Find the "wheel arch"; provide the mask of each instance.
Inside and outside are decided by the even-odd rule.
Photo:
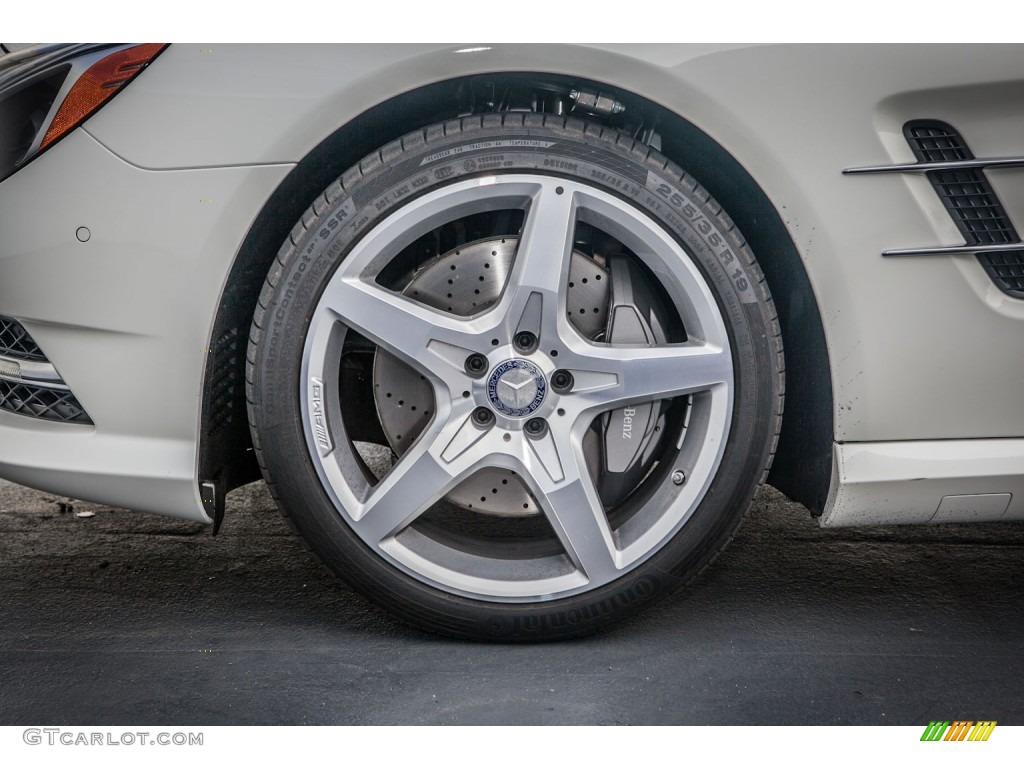
[[[226,492],[261,476],[251,444],[244,393],[247,337],[263,282],[275,257],[292,228],[320,192],[346,170],[375,149],[414,130],[461,114],[466,88],[481,77],[522,87],[537,84],[584,85],[602,93],[613,94],[630,108],[642,110],[646,124],[657,129],[662,153],[687,170],[718,200],[740,228],[761,264],[779,312],[787,364],[786,414],[768,481],[818,515],[823,509],[830,485],[833,432],[832,390],[827,347],[816,299],[798,252],[775,206],[749,172],[713,138],[678,114],[637,95],[611,85],[555,75],[507,73],[461,77],[424,86],[385,100],[338,128],[300,160],[269,198],[254,220],[235,257],[224,286],[210,340],[202,394],[197,470],[200,483],[212,483],[216,489],[216,519],[222,516]]]

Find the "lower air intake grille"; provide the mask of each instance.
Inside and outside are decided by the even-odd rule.
[[[926,174],[963,237],[967,245],[990,245],[1019,243],[1020,239],[996,194],[981,169],[930,171]],[[910,121],[904,127],[905,137],[919,162],[946,162],[975,159],[958,130],[941,121]],[[1023,251],[1017,252],[978,254],[978,258],[995,284],[1003,291],[1016,297],[1024,297],[1024,278],[1022,274]]]
[[[61,422],[87,424],[93,423],[79,402],[70,391],[46,388],[0,379],[0,409],[32,417]]]
[[[40,348],[21,324],[12,318],[0,315],[0,355],[4,355],[25,360],[42,361],[46,359]]]
[[[999,253],[979,254],[979,259],[992,280],[1001,290],[1010,295],[1019,298],[1024,298],[1024,250],[1011,252]]]

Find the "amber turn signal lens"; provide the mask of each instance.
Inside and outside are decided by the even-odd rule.
[[[111,54],[94,63],[74,84],[61,104],[40,146],[42,150],[77,126],[133,78],[165,48],[167,44],[151,43],[138,45]]]

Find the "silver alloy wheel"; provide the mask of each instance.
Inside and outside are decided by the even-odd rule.
[[[595,187],[571,180],[540,175],[510,174],[465,180],[430,192],[392,212],[357,243],[327,283],[313,313],[303,348],[301,400],[305,438],[318,475],[343,520],[373,552],[407,574],[445,591],[494,602],[537,602],[566,597],[607,585],[654,554],[679,531],[702,500],[718,468],[730,428],[733,399],[733,363],[725,321],[701,272],[673,237],[641,210]],[[455,316],[383,286],[377,278],[405,247],[441,225],[476,214],[502,209],[521,209],[525,216],[510,274],[497,302],[472,316]],[[592,342],[582,337],[567,317],[565,303],[576,225],[580,222],[599,228],[623,244],[660,284],[686,329],[686,342],[651,345]],[[433,390],[434,413],[415,441],[378,483],[368,479],[346,430],[337,384],[343,347],[352,330],[425,376]],[[563,550],[518,556],[488,546],[476,549],[420,531],[417,521],[435,503],[476,472],[490,466],[514,472],[524,481]],[[614,525],[599,496],[584,447],[585,435],[598,416],[615,410],[674,398],[687,398],[687,412],[656,471],[651,471],[633,511]],[[523,330],[534,333],[540,344],[525,355],[514,348],[513,337]],[[549,386],[556,370],[570,371],[574,386],[566,393]],[[466,359],[476,353],[487,358],[486,376],[467,374]],[[528,434],[527,423],[542,418],[547,428],[537,435]],[[491,413],[486,425],[473,418],[479,408]],[[528,399],[510,394],[520,386],[530,390]],[[507,370],[528,371],[530,375],[507,378]]]

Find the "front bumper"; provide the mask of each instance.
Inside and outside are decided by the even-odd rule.
[[[292,166],[288,164],[152,171],[128,164],[80,128],[28,167],[0,183],[0,314],[16,318],[29,332],[93,421],[93,425],[56,423],[0,410],[0,476],[34,487],[79,498],[208,522],[196,477],[197,446],[203,376],[213,319],[232,260],[259,210]],[[76,233],[84,226],[90,234],[84,243]]]

